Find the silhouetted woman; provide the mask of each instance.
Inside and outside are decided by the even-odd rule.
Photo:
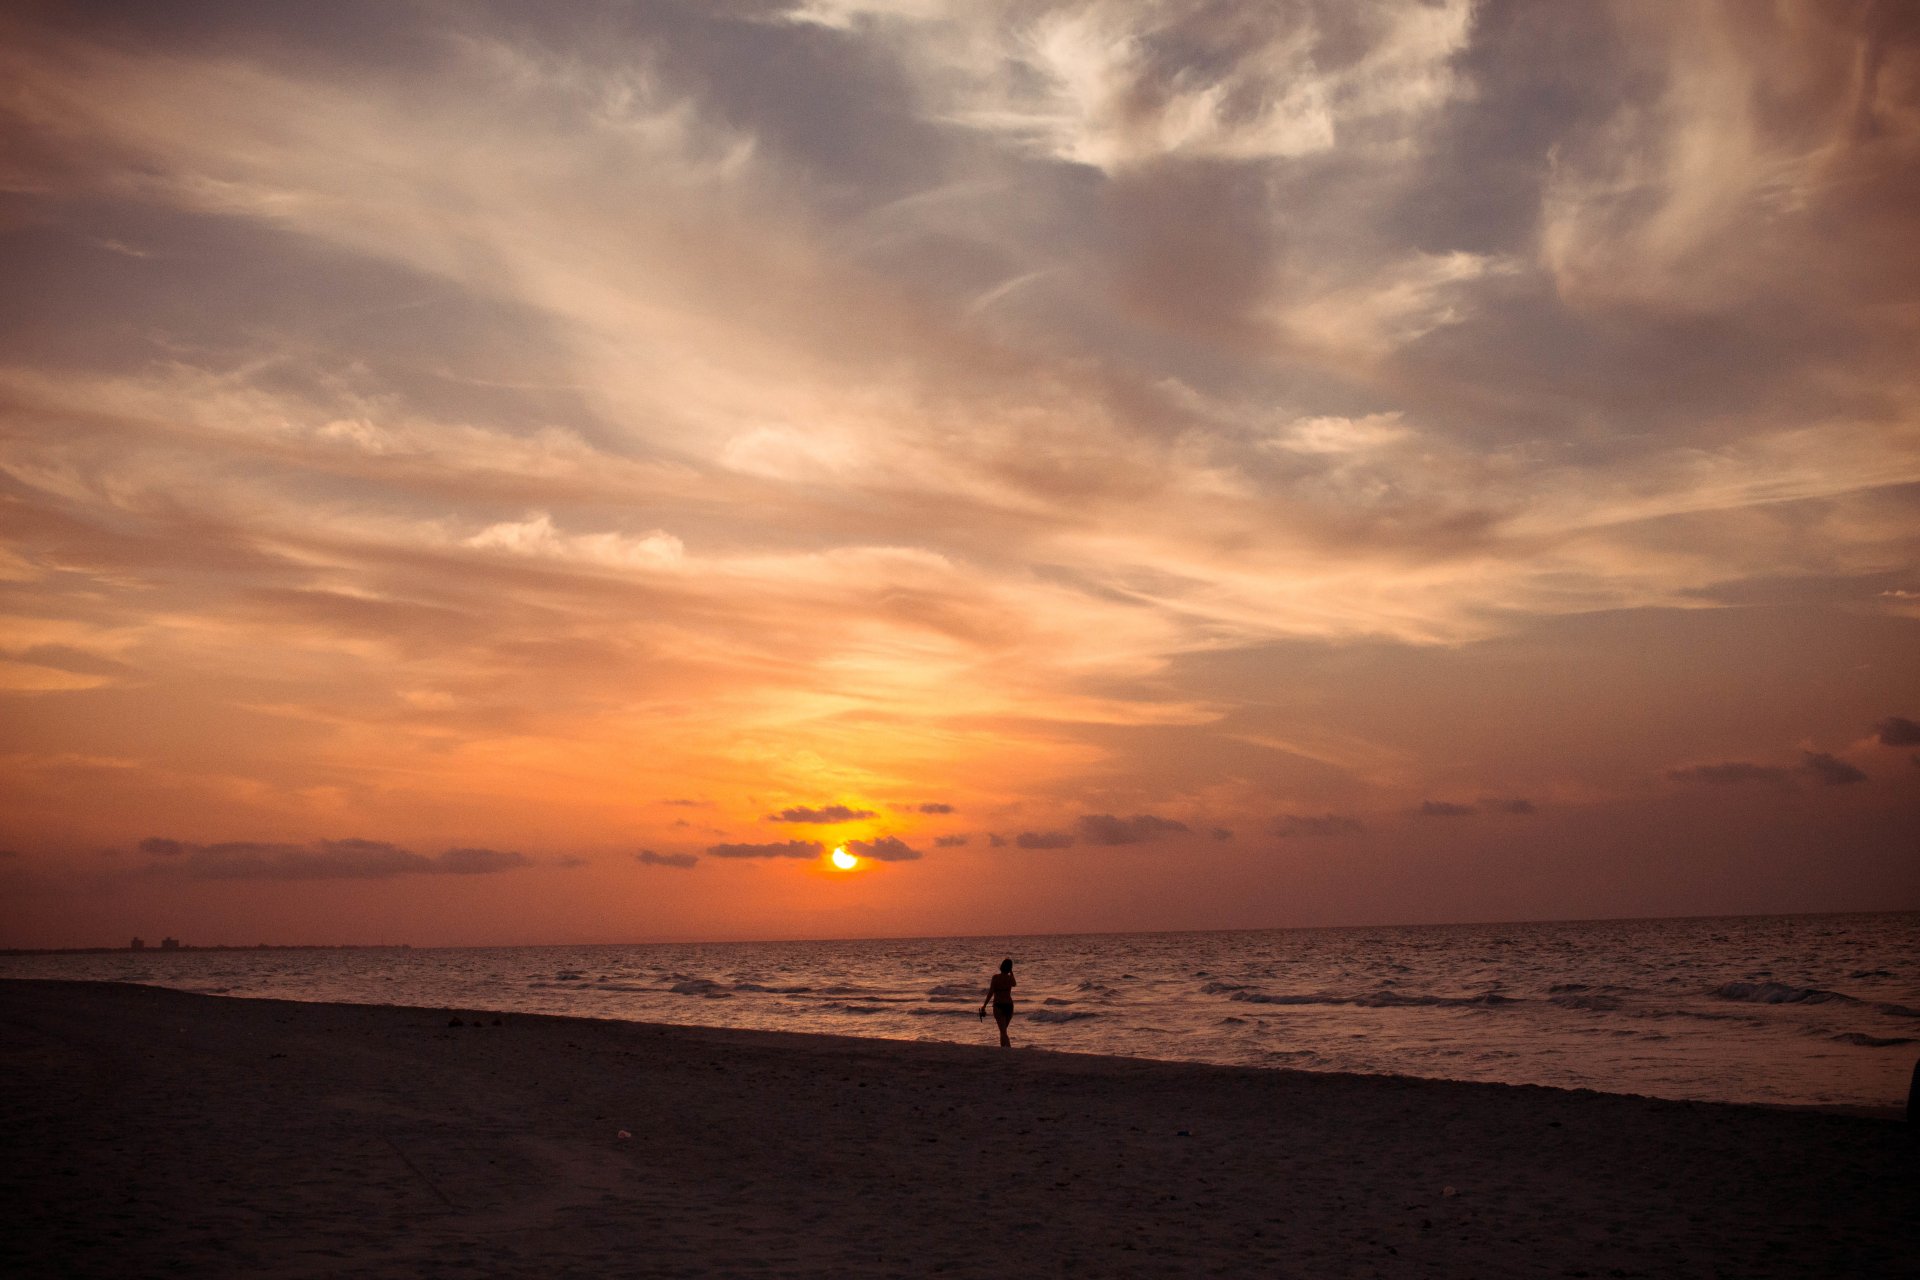
[[[1002,961],[999,973],[992,976],[987,994],[979,1011],[980,1017],[984,1019],[988,1003],[991,1002],[998,1027],[1001,1048],[1011,1048],[1007,1030],[1015,1009],[1011,991],[1017,982],[1013,974],[1013,961],[1009,958]]]

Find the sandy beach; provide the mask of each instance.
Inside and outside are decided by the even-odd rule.
[[[0,982],[4,1232],[0,1270],[15,1276],[680,1275],[1897,1276],[1920,1269],[1910,1225],[1920,1160],[1901,1120],[1455,1082],[1212,1067],[992,1048],[989,1023],[977,1048],[414,1008],[230,999],[113,983]]]

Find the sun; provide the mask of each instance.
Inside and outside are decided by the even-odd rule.
[[[831,852],[830,859],[832,865],[839,870],[851,870],[858,865],[859,859],[848,852],[845,846],[838,846]]]

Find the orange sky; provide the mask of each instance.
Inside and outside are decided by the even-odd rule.
[[[639,5],[18,5],[0,34],[0,791],[0,945],[122,944],[133,933],[198,941],[482,943],[1216,927],[1920,907],[1920,22],[1904,6],[922,0]],[[843,874],[822,859],[843,841],[869,856]]]

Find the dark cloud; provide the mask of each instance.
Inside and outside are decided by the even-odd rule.
[[[854,840],[847,842],[848,851],[858,856],[878,861],[895,862],[918,860],[923,855],[894,836],[881,836],[871,841]]]
[[[802,824],[835,824],[876,817],[874,810],[856,809],[837,804],[819,808],[803,807],[791,807],[767,816],[767,821]]]
[[[1283,815],[1276,819],[1269,830],[1272,835],[1282,838],[1309,837],[1329,837],[1356,834],[1365,829],[1357,818],[1331,813],[1321,815]]]
[[[1488,811],[1513,815],[1530,815],[1537,812],[1536,806],[1530,800],[1518,797],[1503,799],[1490,799],[1482,802],[1482,807]]]
[[[1824,785],[1835,786],[1854,784],[1866,781],[1868,775],[1853,765],[1829,753],[1819,752],[1804,752],[1805,763],[1802,768]]]
[[[1899,716],[1891,716],[1878,723],[1875,728],[1877,739],[1883,746],[1907,746],[1920,745],[1920,724],[1911,719]]]
[[[469,847],[452,848],[430,857],[387,842],[355,838],[307,843],[235,842],[200,844],[153,837],[141,841],[141,850],[170,860],[152,865],[154,871],[207,880],[285,880],[378,879],[427,874],[476,875],[491,874],[532,865],[533,860],[517,852]]]
[[[950,814],[954,812],[953,806],[949,804],[936,802],[919,804],[917,811],[923,814],[934,815]]]
[[[530,865],[531,860],[518,852],[494,850],[487,848],[463,847],[446,850],[435,859],[435,870],[451,874],[485,874]]]
[[[998,834],[990,833],[988,837],[990,847],[997,848],[1005,847],[1008,843],[1006,839]]]
[[[1417,812],[1421,817],[1458,817],[1472,815],[1475,811],[1473,806],[1443,801],[1429,800],[1422,802]]]
[[[1015,839],[1014,843],[1019,847],[1025,849],[1060,849],[1070,847],[1075,843],[1073,836],[1063,832],[1022,832]]]
[[[1667,778],[1679,782],[1695,782],[1718,786],[1758,783],[1777,786],[1790,785],[1790,772],[1785,768],[1742,761],[1732,761],[1678,768],[1668,771]]]
[[[721,843],[709,846],[705,852],[713,857],[735,859],[772,858],[808,858],[820,856],[824,845],[815,841],[794,840],[785,842],[765,843]]]
[[[553,866],[563,869],[577,869],[589,865],[589,860],[583,856],[575,855],[566,855],[554,859]]]
[[[1229,829],[1222,827],[1215,827],[1209,832],[1210,838],[1216,841],[1227,841],[1233,839],[1233,832]]]
[[[1104,814],[1082,815],[1078,822],[1080,838],[1090,845],[1110,847],[1148,842],[1173,834],[1189,832],[1186,824],[1149,814],[1139,814],[1127,819]]]
[[[636,862],[644,865],[661,866],[683,869],[692,868],[699,860],[696,855],[684,853],[661,854],[649,849],[643,849],[634,855]]]
[[[945,848],[966,846],[969,841],[969,837],[963,834],[937,836],[934,842],[935,846]]]

